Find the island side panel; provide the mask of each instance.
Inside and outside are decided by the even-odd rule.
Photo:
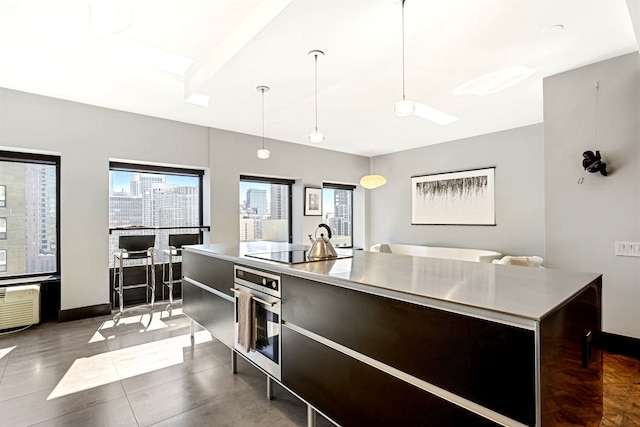
[[[201,254],[188,251],[184,251],[183,256],[182,267],[184,276],[197,281],[232,297],[235,297],[232,291],[234,280],[234,262],[228,261],[211,256]]]
[[[579,294],[542,320],[540,326],[540,371],[542,402],[541,413],[543,426],[569,425],[590,426],[599,426],[603,415],[603,363],[601,345],[601,325],[602,283],[600,277]]]
[[[283,329],[283,383],[301,397],[340,425],[345,426],[459,426],[496,427],[495,423],[446,401],[307,337],[285,327]]]
[[[534,331],[360,292],[309,280],[283,275],[283,320],[347,347],[527,425],[535,425],[535,342]],[[283,361],[283,379],[289,378],[284,374],[290,368],[288,359]],[[287,348],[292,344],[284,338],[282,347]]]
[[[192,319],[229,347],[233,347],[234,317],[235,313],[234,302],[214,294],[211,288],[233,299],[233,294],[230,290],[233,286],[234,263],[204,255],[188,252],[183,252],[183,275],[182,292],[183,313]],[[195,281],[204,286],[203,288],[190,281]]]

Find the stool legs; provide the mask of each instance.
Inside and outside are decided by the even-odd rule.
[[[152,309],[153,308],[155,299],[155,272],[154,253],[153,248],[149,248],[149,252],[151,264],[150,268],[151,270],[151,301],[150,305]],[[148,279],[148,268],[147,270],[147,287],[149,282]],[[148,258],[147,261],[148,263]]]
[[[123,270],[123,258],[122,254],[119,258],[119,262],[118,277],[119,278],[118,285],[119,305],[120,312],[121,314],[124,310],[124,300],[123,293],[124,295],[123,284],[124,279]]]
[[[146,287],[146,300],[149,301],[149,289],[151,289],[151,295],[150,306],[152,310],[155,302],[155,266],[153,248],[149,248],[146,256],[144,265],[145,271],[145,282],[137,285],[129,285],[125,286],[124,281],[124,263],[125,257],[122,251],[118,255],[114,255],[113,292],[114,300],[117,293],[119,302],[119,312],[121,315],[124,311],[124,291],[127,289],[142,287]]]
[[[169,294],[169,304],[167,305],[167,309],[172,308],[174,303],[173,293],[174,285],[177,283],[181,283],[181,279],[174,279],[174,262],[182,256],[180,250],[173,246],[170,246],[164,251],[165,257],[162,264],[162,285],[163,299],[165,286],[167,287]]]
[[[168,267],[169,273],[168,285],[169,293],[169,306],[173,306],[173,256],[171,252],[170,251],[169,258],[169,269]]]

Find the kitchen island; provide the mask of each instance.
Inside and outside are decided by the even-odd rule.
[[[281,377],[275,379],[339,425],[517,425],[598,425],[602,416],[601,275],[359,251],[338,251],[349,258],[294,264],[257,259],[251,255],[305,248],[282,243],[257,242],[253,243],[186,246],[183,261],[183,312],[233,349],[235,267],[245,267],[280,277],[281,303]]]

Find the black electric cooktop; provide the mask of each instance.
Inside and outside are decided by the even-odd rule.
[[[327,258],[309,258],[305,250],[291,250],[289,251],[266,252],[262,253],[248,253],[244,256],[289,264],[298,264],[312,262],[324,261],[347,258],[351,258],[352,255],[339,254],[335,257]]]

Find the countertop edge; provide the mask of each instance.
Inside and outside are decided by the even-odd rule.
[[[391,289],[367,283],[362,283],[330,275],[296,269],[289,265],[271,261],[261,260],[240,255],[231,255],[214,251],[208,248],[190,247],[185,247],[184,250],[256,268],[323,283],[357,291],[440,309],[462,314],[510,324],[528,329],[534,329],[536,324],[542,320],[546,315],[564,304],[601,276],[592,272],[593,278],[569,297],[557,302],[554,307],[539,316],[535,316],[498,310],[486,307],[438,298],[433,296],[423,295]],[[289,245],[293,248],[298,249],[305,247],[302,245]]]

